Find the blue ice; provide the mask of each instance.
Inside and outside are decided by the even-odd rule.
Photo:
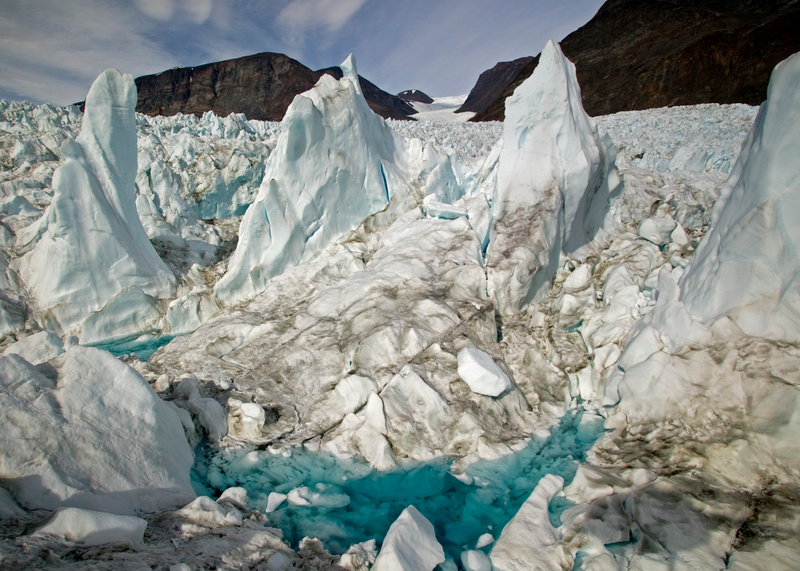
[[[169,343],[177,335],[166,335],[158,333],[150,333],[144,334],[138,333],[133,335],[91,344],[89,346],[105,350],[118,357],[134,354],[140,361],[146,361],[161,347]]]
[[[459,563],[461,550],[473,549],[478,538],[487,531],[497,538],[505,525],[512,518],[543,476],[549,473],[561,475],[568,484],[575,475],[578,463],[585,460],[585,454],[603,431],[602,419],[590,413],[572,411],[552,430],[549,437],[535,440],[521,451],[497,460],[479,462],[469,467],[467,473],[475,479],[473,485],[464,484],[449,473],[451,460],[406,465],[394,472],[375,472],[367,463],[359,460],[337,458],[330,454],[294,449],[289,457],[250,447],[236,450],[199,449],[193,472],[193,480],[197,492],[215,497],[228,487],[241,486],[248,490],[251,509],[265,510],[269,492],[287,493],[300,486],[327,486],[326,493],[344,493],[352,498],[348,506],[335,508],[289,506],[286,502],[268,516],[272,526],[280,528],[294,547],[305,536],[320,538],[332,553],[343,553],[352,544],[375,538],[380,544],[391,524],[408,505],[412,504],[433,523],[439,540],[448,555]],[[569,506],[564,498],[556,498],[550,505],[552,523],[560,525],[560,514]]]

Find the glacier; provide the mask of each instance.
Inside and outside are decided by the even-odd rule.
[[[384,122],[365,107],[352,57],[344,62],[342,80],[327,77],[295,100],[281,125],[246,120],[244,116],[149,118],[133,115],[128,77],[109,71],[101,76],[84,118],[74,109],[0,102],[1,284],[0,393],[4,411],[0,469],[0,561],[5,565],[78,569],[96,565],[287,569],[723,569],[792,568],[798,559],[797,341],[796,240],[791,201],[797,192],[799,55],[776,67],[765,105],[671,108],[591,118],[584,114],[572,65],[551,42],[540,67],[509,100],[505,124]],[[38,277],[56,231],[77,239],[108,229],[137,239],[93,242],[111,263],[100,280],[81,280],[85,293],[48,309],[52,293]],[[97,272],[94,250],[68,247],[76,272]],[[76,197],[99,227],[61,215]],[[70,172],[81,173],[81,185],[65,185]]]

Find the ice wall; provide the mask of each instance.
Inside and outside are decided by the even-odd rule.
[[[565,58],[557,44],[551,40],[543,50],[538,67],[507,101],[501,152],[497,168],[497,184],[492,203],[494,221],[491,240],[487,253],[487,263],[490,286],[502,314],[515,314],[526,304],[544,294],[557,269],[560,253],[575,254],[594,237],[602,221],[609,195],[606,148],[598,133],[594,121],[583,111],[574,65]]]
[[[41,324],[61,334],[80,332],[81,341],[86,342],[141,331],[151,326],[163,311],[161,300],[175,296],[175,280],[150,243],[138,216],[134,200],[137,156],[135,110],[136,90],[132,75],[108,69],[93,84],[88,95],[81,133],[76,140],[66,140],[60,149],[67,161],[53,176],[53,200],[41,222],[44,230],[35,248],[19,260],[19,270],[33,297],[31,303]]]
[[[800,340],[800,214],[796,206],[800,203],[800,162],[797,155],[800,142],[800,55],[795,55],[776,66],[770,81],[767,100],[760,110],[731,175],[714,207],[711,227],[680,282],[680,300],[693,316],[707,326],[727,315],[748,335],[793,342]]]
[[[265,290],[267,280],[294,264],[311,260],[346,232],[355,228],[368,216],[383,209],[397,188],[398,174],[395,166],[405,146],[402,138],[392,132],[383,120],[372,112],[361,94],[354,57],[350,56],[341,66],[344,75],[340,81],[324,74],[313,89],[296,97],[287,111],[277,146],[270,158],[258,196],[248,209],[241,224],[237,249],[230,261],[227,272],[214,289],[218,300],[230,306]]]

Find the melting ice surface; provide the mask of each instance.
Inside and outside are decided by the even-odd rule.
[[[118,357],[134,354],[139,360],[146,361],[160,348],[170,342],[177,335],[161,334],[143,334],[136,334],[94,344],[87,345],[108,351],[116,357]]]
[[[466,472],[474,481],[467,485],[449,473],[452,460],[410,464],[391,472],[378,472],[362,461],[338,458],[326,453],[292,448],[291,456],[248,447],[235,450],[216,450],[198,447],[192,482],[198,494],[216,496],[230,486],[241,486],[248,490],[251,509],[265,510],[270,491],[286,494],[302,485],[332,498],[344,493],[351,498],[347,506],[331,508],[290,505],[286,502],[268,516],[272,526],[280,528],[294,547],[306,536],[319,538],[332,553],[343,553],[352,544],[375,538],[382,542],[390,525],[409,504],[413,505],[435,525],[437,537],[447,553],[459,562],[461,550],[474,548],[478,538],[487,532],[497,537],[545,474],[558,474],[570,483],[580,462],[585,461],[585,454],[603,431],[603,419],[589,412],[572,411],[564,417],[547,438],[535,439],[523,450],[496,460],[483,460],[471,465]],[[560,525],[560,515],[568,506],[567,500],[557,497],[550,505],[552,523]]]

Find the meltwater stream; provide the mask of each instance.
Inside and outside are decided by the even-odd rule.
[[[305,486],[313,493],[319,493],[319,502],[329,507],[292,506],[285,502],[268,516],[271,526],[280,528],[294,548],[303,537],[317,537],[333,553],[343,553],[353,544],[372,539],[382,542],[390,525],[408,505],[412,504],[433,523],[438,539],[449,556],[459,562],[461,550],[474,549],[479,537],[487,532],[497,537],[545,474],[561,475],[568,485],[593,442],[603,433],[603,419],[588,412],[572,411],[564,417],[548,438],[534,440],[523,450],[500,459],[475,463],[466,472],[474,481],[469,486],[450,474],[451,460],[410,464],[391,472],[378,472],[362,461],[338,458],[326,453],[295,449],[285,456],[251,448],[220,450],[207,447],[198,449],[193,474],[193,483],[198,493],[217,497],[227,487],[240,486],[248,490],[250,509],[266,510],[269,492],[288,494],[291,490]],[[556,498],[550,505],[552,523],[559,526],[561,512],[568,507],[566,499]]]

